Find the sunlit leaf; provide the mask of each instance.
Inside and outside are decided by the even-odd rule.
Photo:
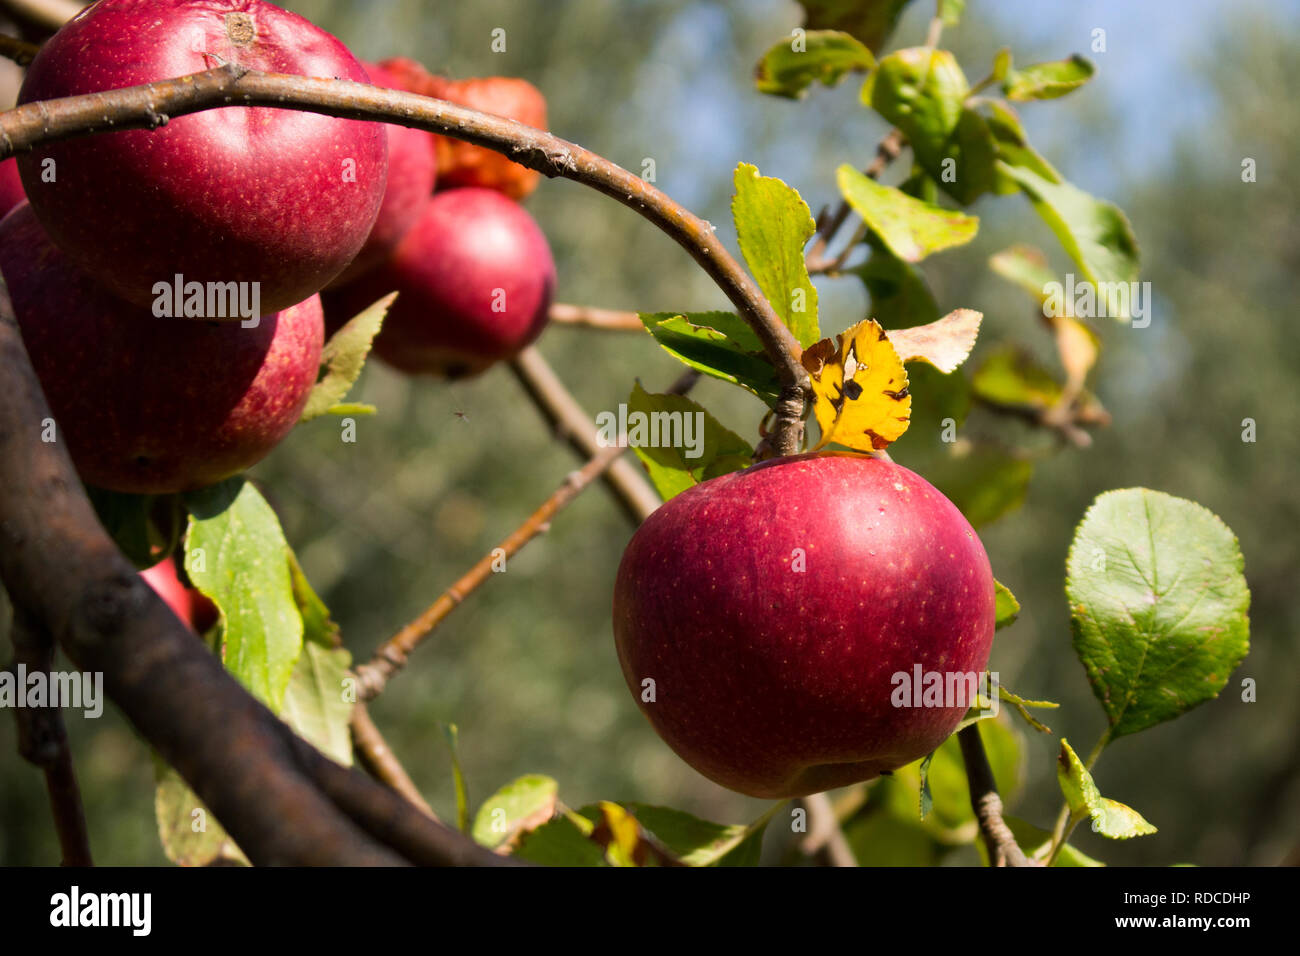
[[[645,466],[651,482],[665,501],[701,481],[746,467],[752,463],[753,449],[745,440],[724,427],[699,404],[684,396],[646,393],[638,381],[627,401],[628,427],[624,437]],[[602,426],[602,440],[611,444],[620,439],[612,423],[598,415],[597,424]]]
[[[814,413],[822,433],[817,449],[833,442],[858,451],[880,450],[907,431],[911,403],[906,370],[884,330],[873,320],[865,320],[837,336],[835,341],[825,340],[803,352],[803,364],[809,373],[814,394]]]
[[[1067,802],[1072,818],[1091,818],[1093,831],[1112,839],[1123,839],[1155,833],[1156,829],[1135,810],[1117,801],[1102,797],[1091,775],[1064,738],[1057,759],[1058,782]]]
[[[781,41],[769,49],[756,67],[756,87],[760,92],[796,99],[804,95],[811,84],[819,82],[828,87],[836,85],[847,72],[859,72],[873,68],[876,61],[870,50],[858,39],[842,31],[825,30],[806,32]]]
[[[372,344],[397,293],[392,293],[369,307],[350,320],[331,337],[322,350],[320,375],[309,396],[300,420],[304,422],[333,411],[350,390],[360,374]]]
[[[892,253],[905,262],[917,262],[938,251],[967,243],[974,237],[978,229],[978,218],[916,200],[895,188],[883,186],[846,164],[838,168],[837,179],[841,192],[850,205]]]
[[[771,406],[776,403],[780,389],[778,376],[756,335],[745,322],[730,312],[710,312],[682,314],[670,313],[641,313],[640,318],[647,329],[663,348],[686,365],[712,377],[745,387]]]
[[[1019,70],[1009,70],[1002,83],[1004,94],[1012,101],[1043,100],[1056,98],[1066,95],[1086,83],[1095,74],[1095,67],[1090,61],[1078,54],[1064,60],[1034,64]]]
[[[975,344],[983,314],[969,309],[959,309],[930,324],[911,328],[890,330],[887,334],[902,362],[924,361],[945,374],[951,373],[965,361]]]

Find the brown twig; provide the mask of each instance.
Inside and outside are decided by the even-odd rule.
[[[846,250],[836,257],[827,257],[826,251],[829,244],[848,218],[851,208],[846,200],[841,200],[834,212],[824,211],[819,218],[817,230],[812,243],[806,254],[806,266],[810,274],[821,274],[843,265],[855,243],[850,243]],[[892,161],[900,154],[905,142],[901,131],[896,128],[890,130],[878,145],[874,159],[864,171],[864,175],[874,180],[878,179]]]
[[[635,312],[612,310],[561,303],[556,303],[551,306],[549,317],[551,322],[561,324],[576,325],[606,331],[623,331],[646,332],[646,327]]]
[[[1039,862],[1029,860],[1019,846],[1003,817],[1001,800],[997,790],[995,780],[985,752],[978,724],[974,723],[958,731],[958,739],[968,779],[971,803],[980,831],[984,838],[992,865],[1013,867],[1038,866]]]
[[[833,805],[825,793],[816,793],[802,799],[808,814],[809,828],[800,848],[808,856],[824,855],[829,865],[836,867],[858,867],[858,862],[845,836]]]
[[[15,707],[19,754],[43,772],[64,866],[93,866],[84,811],[63,719],[57,705],[52,701],[48,707]],[[15,669],[21,666],[27,675],[39,672],[51,675],[54,658],[54,644],[49,634],[32,621],[22,608],[15,606],[12,635],[15,652]]]
[[[586,459],[592,457],[599,449],[596,425],[570,393],[537,348],[528,347],[510,363],[511,370],[560,438]],[[615,494],[633,522],[639,524],[661,504],[661,500],[640,469],[629,459],[621,458],[611,464],[601,478]]]
[[[0,287],[0,468],[0,577],[14,605],[45,629],[80,670],[103,675],[103,690],[166,762],[176,769],[254,863],[303,865],[506,864],[510,863],[423,815],[393,791],[324,757],[251,696],[148,586],[103,530],[61,443],[41,441],[42,422],[52,417],[24,348],[7,293]]]
[[[22,19],[54,31],[58,29],[66,22],[82,10],[85,4],[76,0],[0,0],[0,6]]]
[[[360,763],[371,775],[400,794],[431,818],[437,820],[437,815],[425,800],[375,724],[364,701],[359,700],[354,707],[351,719],[351,727],[354,751]]]
[[[382,644],[368,662],[355,668],[360,699],[369,701],[381,693],[390,678],[405,666],[410,654],[471,593],[536,537],[548,530],[551,520],[618,459],[627,449],[616,446],[601,448],[581,469],[569,474],[564,481],[527,519],[437,598],[425,611]],[[688,370],[670,387],[669,392],[680,394],[691,388],[699,374]]]
[[[752,279],[726,249],[711,226],[640,177],[571,142],[514,121],[482,113],[436,99],[353,82],[264,73],[229,64],[201,73],[129,88],[24,105],[0,115],[0,158],[43,144],[90,134],[129,129],[153,129],[178,116],[235,105],[297,109],[351,119],[387,122],[443,134],[497,151],[550,177],[564,177],[591,187],[639,213],[682,246],[727,296],[761,342],[783,385],[799,398],[798,414],[789,415],[789,405],[776,417],[773,442],[780,455],[797,452],[803,431],[802,411],[810,380],[800,361],[801,348]]]
[[[39,46],[5,34],[0,34],[0,55],[11,60],[19,66],[28,66],[39,51]]]

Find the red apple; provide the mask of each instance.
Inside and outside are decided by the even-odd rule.
[[[618,569],[614,600],[614,632],[624,677],[655,729],[676,753],[703,775],[738,792],[765,798],[796,797],[869,779],[927,755],[951,734],[968,709],[964,701],[951,706],[897,706],[898,675],[981,673],[987,664],[995,627],[995,594],[989,562],[980,540],[954,504],[908,468],[853,454],[811,454],[769,461],[698,484],[665,503],[635,532]]]
[[[216,622],[218,611],[212,601],[195,588],[188,587],[180,580],[174,558],[170,556],[157,564],[139,573],[171,609],[176,616],[200,635]]]
[[[419,218],[433,191],[437,172],[434,141],[426,131],[390,124],[385,126],[388,150],[387,185],[377,218],[364,245],[353,261],[330,285],[343,285],[376,266],[389,256],[400,241]],[[404,89],[397,78],[380,66],[366,62],[365,67],[373,84],[392,89]]]
[[[544,131],[547,127],[547,111],[545,98],[537,88],[523,79],[512,77],[484,77],[456,81],[431,74],[416,61],[405,58],[395,58],[382,63],[407,91],[438,98],[483,112],[511,119]],[[440,189],[474,186],[495,189],[518,201],[530,194],[540,181],[540,173],[512,161],[498,152],[448,137],[436,136]]]
[[[0,218],[26,199],[17,168],[16,159],[12,157],[0,163]]]
[[[179,117],[155,131],[121,131],[42,146],[18,159],[23,184],[41,223],[77,265],[120,296],[143,306],[153,302],[155,284],[182,274],[186,281],[258,282],[263,309],[272,313],[307,299],[346,267],[361,248],[377,215],[386,182],[386,138],[382,125],[291,110],[233,107]],[[19,103],[96,92],[196,73],[226,61],[273,72],[368,82],[368,75],[341,42],[304,19],[261,0],[101,0],[67,23],[45,44],[28,69]]]
[[[151,310],[120,301],[77,269],[51,241],[25,202],[0,221],[0,271],[8,286],[24,342],[56,421],[56,440],[64,441],[84,482],[122,492],[161,493],[190,490],[215,483],[252,465],[266,455],[296,423],[318,374],[323,336],[323,322],[319,296],[261,320],[254,326],[153,317]]]
[[[546,323],[555,283],[554,263],[545,236],[526,211],[494,190],[467,188],[438,193],[388,261],[349,285],[324,295],[328,322],[331,330],[392,290],[399,293],[374,344],[374,354],[400,371],[457,377],[482,371],[495,362],[510,357],[537,338]]]

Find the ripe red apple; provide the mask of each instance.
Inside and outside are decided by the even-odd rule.
[[[555,267],[545,236],[526,211],[494,190],[467,188],[438,193],[386,263],[345,287],[325,293],[326,320],[332,330],[392,290],[399,293],[374,344],[374,354],[392,366],[407,373],[430,373],[454,377],[480,372],[497,361],[511,357],[539,336],[547,320],[555,282]]]
[[[139,573],[171,609],[175,615],[197,633],[202,634],[216,622],[219,613],[212,601],[195,588],[188,587],[180,580],[174,557],[170,557]]]
[[[262,308],[271,313],[307,299],[346,267],[361,248],[377,215],[386,182],[386,139],[382,124],[349,121],[303,111],[233,107],[179,117],[155,131],[121,131],[42,146],[18,159],[23,184],[41,223],[77,265],[120,296],[143,306],[152,303],[154,284],[182,274],[186,281],[259,282]],[[367,82],[369,76],[341,42],[304,19],[262,0],[101,0],[67,23],[43,46],[29,68],[18,102],[22,103],[124,87],[200,72],[225,61],[264,71]]]
[[[317,295],[290,309],[263,316],[256,326],[154,317],[150,310],[119,300],[75,267],[42,230],[29,204],[21,204],[0,222],[0,271],[8,286],[23,340],[57,423],[56,440],[64,441],[85,483],[122,492],[161,493],[190,490],[209,485],[245,469],[266,455],[293,427],[317,378],[323,338],[323,316]]]
[[[434,143],[428,132],[388,123],[385,127],[387,137],[388,159],[387,184],[377,218],[363,247],[349,266],[330,283],[331,287],[346,284],[385,260],[418,219],[430,199],[436,180],[437,168]],[[365,67],[373,84],[392,89],[404,89],[398,79],[379,65],[366,63]]]
[[[778,798],[803,795],[866,780],[925,756],[951,734],[968,709],[964,706],[895,707],[896,674],[983,672],[995,630],[995,593],[989,562],[979,538],[957,508],[932,486],[906,468],[865,456],[831,453],[777,459],[701,483],[666,502],[634,534],[617,573],[613,629],[625,679],[658,733],[688,764],[717,783],[755,797]]]
[[[0,218],[26,199],[17,168],[16,159],[12,157],[0,163]]]
[[[456,81],[431,74],[416,61],[405,58],[395,58],[382,63],[408,91],[438,98],[483,112],[511,119],[544,131],[548,124],[545,98],[537,88],[523,79],[511,77],[484,77]],[[530,194],[540,181],[540,173],[516,163],[494,151],[445,136],[435,136],[439,173],[439,188],[444,189],[473,186],[495,189],[518,201]]]

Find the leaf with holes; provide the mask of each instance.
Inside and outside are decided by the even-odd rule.
[[[821,437],[815,449],[833,442],[858,451],[882,450],[905,432],[909,424],[911,400],[905,367],[884,330],[872,319],[855,325],[832,341],[827,339],[804,351],[802,361],[810,376],[814,399],[814,413],[821,431]]]

